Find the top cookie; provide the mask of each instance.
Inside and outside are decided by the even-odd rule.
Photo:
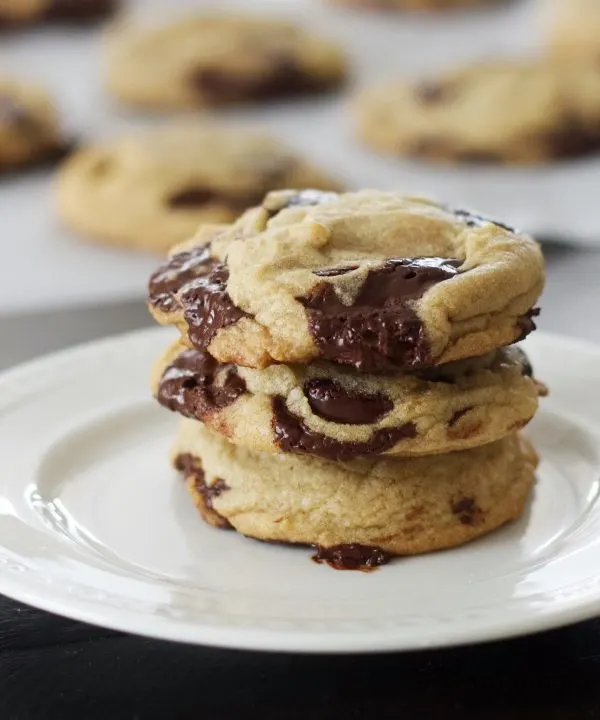
[[[419,83],[389,82],[362,92],[356,104],[359,136],[369,145],[378,150],[395,154],[426,157],[431,159],[475,162],[535,163],[583,154],[600,148],[600,74],[595,68],[575,69],[536,62],[517,63],[477,64]]]
[[[548,6],[551,12],[550,21],[550,36],[549,41],[552,54],[562,61],[567,61],[571,60],[596,63],[600,60],[600,3],[596,0],[556,0]]]
[[[149,305],[158,322],[178,325],[191,345],[210,352],[218,361],[259,368],[275,362],[304,363],[319,358],[373,372],[424,367],[482,354],[525,336],[533,327],[533,307],[545,283],[541,250],[532,238],[463,210],[452,210],[428,200],[375,191],[340,194],[311,191],[270,192],[261,206],[247,211],[236,223],[224,229],[203,228],[193,240],[173,251],[170,261],[152,276],[149,286]]]
[[[25,166],[61,159],[72,145],[65,140],[51,99],[42,88],[15,81],[0,79],[0,173]]]
[[[0,29],[7,28],[15,28],[26,25],[48,22],[84,23],[104,18],[113,12],[118,6],[118,0],[0,0]]]
[[[286,22],[234,16],[233,17],[190,17],[157,29],[125,29],[114,35],[106,77],[108,89],[121,100],[129,104],[162,109],[209,106],[252,101],[324,91],[340,84],[345,74],[345,59],[338,47]]]

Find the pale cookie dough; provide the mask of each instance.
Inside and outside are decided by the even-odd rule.
[[[327,548],[351,543],[376,548],[395,555],[422,553],[463,544],[522,515],[533,486],[537,455],[527,440],[515,434],[495,443],[470,450],[441,456],[402,459],[394,458],[355,461],[345,464],[283,454],[264,454],[237,447],[194,420],[183,420],[172,453],[173,463],[186,475],[188,487],[206,521],[224,527],[230,525],[244,535],[265,540],[315,545]]]
[[[27,83],[0,78],[0,174],[18,168],[46,163],[59,160],[70,150],[71,144],[64,136],[52,101],[44,89]]]
[[[594,67],[577,69],[539,61],[473,65],[419,82],[389,81],[361,92],[355,103],[358,136],[370,147],[385,153],[447,161],[530,164],[577,156],[596,151],[600,148],[600,73]]]
[[[177,325],[191,347],[207,351],[219,361],[260,368],[276,362],[307,363],[319,358],[367,372],[425,367],[483,354],[522,338],[535,327],[531,316],[544,284],[543,258],[539,246],[528,236],[464,210],[453,210],[428,200],[384,192],[368,190],[345,194],[289,191],[269,194],[261,206],[250,210],[228,229],[203,228],[192,241],[172,250],[171,260],[152,275],[149,285],[149,307],[158,322]]]
[[[327,188],[338,187],[336,181],[275,140],[258,132],[233,128],[228,129],[205,125],[176,124],[161,128],[142,131],[86,147],[75,153],[61,169],[57,184],[58,212],[63,221],[75,231],[104,242],[151,251],[163,252],[192,235],[200,224],[230,222],[249,206],[259,203],[268,190],[292,185]]]
[[[236,16],[203,16],[184,18],[172,24],[156,28],[117,28],[110,42],[106,79],[107,89],[123,103],[161,110],[251,102],[323,91],[339,86],[345,78],[346,66],[344,55],[338,47],[306,30],[284,21]]]
[[[177,341],[156,364],[152,379],[153,393],[162,405],[185,416],[202,421],[234,443],[259,451],[311,454],[335,461],[345,461],[374,454],[402,456],[423,455],[461,450],[493,442],[525,426],[538,409],[538,393],[546,390],[532,378],[532,370],[523,352],[515,347],[498,350],[480,358],[460,361],[411,375],[367,375],[319,361],[308,365],[274,365],[262,370],[219,364],[206,352],[186,348]]]
[[[0,31],[4,29],[14,29],[28,25],[50,22],[56,22],[74,24],[83,24],[101,19],[111,14],[119,5],[118,0],[0,0]]]
[[[549,25],[548,38],[549,49],[553,57],[562,62],[569,62],[573,61],[594,64],[600,63],[600,3],[596,0],[554,0],[543,6],[547,12],[546,21]]]

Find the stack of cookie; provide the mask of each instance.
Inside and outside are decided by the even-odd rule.
[[[533,240],[501,224],[422,199],[374,191],[341,194],[312,191],[281,191],[268,194],[261,205],[247,211],[232,225],[203,227],[192,241],[173,250],[169,261],[152,276],[149,286],[149,308],[159,323],[177,325],[182,337],[158,360],[153,375],[153,390],[160,403],[184,416],[172,455],[205,521],[259,539],[317,546],[317,557],[339,567],[372,567],[395,555],[419,553],[457,545],[490,531],[523,513],[531,488],[537,459],[534,450],[518,432],[535,415],[541,390],[522,351],[510,346],[534,329],[535,304],[545,283],[541,252]]]

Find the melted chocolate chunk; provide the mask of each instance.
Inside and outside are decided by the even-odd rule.
[[[119,3],[118,0],[51,0],[44,13],[44,19],[55,21],[61,21],[79,23],[84,23],[102,18],[110,14],[117,9]]]
[[[356,265],[349,265],[349,266],[334,268],[327,268],[314,271],[313,270],[313,274],[322,277],[334,277],[349,273],[355,270],[360,266]]]
[[[435,104],[449,102],[456,94],[456,88],[450,85],[431,81],[419,83],[415,88],[415,95],[418,101],[422,104]]]
[[[523,375],[531,378],[533,377],[533,368],[528,358],[524,352],[519,348],[513,348],[511,352],[514,352],[517,357],[517,359],[521,366],[521,370]]]
[[[396,368],[414,368],[427,365],[431,360],[428,340],[423,325],[412,304],[434,285],[454,277],[461,260],[429,258],[388,259],[381,267],[370,271],[352,306],[346,306],[338,297],[332,284],[324,282],[316,286],[308,296],[299,299],[307,310],[310,331],[323,357],[334,362],[351,365],[361,371],[374,372]]]
[[[506,230],[507,232],[515,233],[516,231],[513,227],[480,215],[472,213],[470,211],[462,209],[451,209],[450,211],[457,217],[464,221],[467,226],[472,227],[481,227],[487,223],[491,223]]]
[[[327,89],[334,83],[328,78],[324,79],[310,75],[292,58],[282,55],[273,56],[268,71],[260,75],[246,75],[219,67],[203,68],[192,75],[191,82],[202,94],[209,96],[214,103],[226,103],[244,100],[262,100],[322,91]]]
[[[182,307],[189,330],[188,334],[190,343],[202,351],[208,346],[219,329],[227,327],[247,315],[234,305],[226,290],[226,285],[229,274],[228,268],[211,256],[209,244],[175,255],[152,275],[149,282],[149,301],[154,307],[163,312],[171,312]]]
[[[218,497],[225,491],[230,489],[224,480],[217,478],[211,486],[208,486],[205,481],[205,474],[200,461],[190,454],[180,454],[175,460],[175,466],[177,470],[183,473],[184,477],[194,476],[194,487],[202,499],[203,504],[208,517],[205,516],[205,520],[209,521],[212,525],[225,529],[231,529],[232,527],[228,520],[215,510],[213,504],[214,499]]]
[[[171,195],[167,200],[168,205],[173,209],[193,209],[200,208],[210,203],[217,203],[226,206],[233,212],[240,213],[249,207],[260,203],[264,194],[262,191],[255,192],[244,197],[227,196],[208,188],[198,187],[188,187]]]
[[[188,336],[192,345],[201,350],[207,348],[218,331],[235,323],[248,315],[235,306],[226,290],[226,286],[229,275],[228,267],[213,260],[213,264],[207,275],[198,278],[187,284],[180,294],[179,299],[184,312],[184,317],[188,326]]]
[[[148,290],[150,303],[156,308],[164,312],[173,311],[179,305],[174,295],[187,283],[201,275],[207,274],[216,262],[210,254],[210,248],[208,244],[172,256],[167,263],[154,272],[150,279]]]
[[[345,462],[364,456],[383,453],[391,448],[400,440],[406,438],[413,438],[417,435],[416,426],[412,423],[407,423],[398,427],[379,429],[373,432],[370,440],[365,442],[343,442],[313,431],[304,424],[302,420],[293,415],[287,408],[284,398],[278,396],[272,399],[273,415],[273,428],[276,444],[284,452],[315,455],[329,460]]]
[[[533,308],[518,319],[518,326],[521,332],[514,342],[519,342],[523,340],[533,331],[537,329],[537,325],[532,318],[539,316],[540,312],[540,308]]]
[[[304,391],[310,406],[314,413],[323,419],[343,424],[372,424],[377,422],[393,408],[393,402],[387,397],[380,393],[369,395],[357,393],[347,389],[334,380],[326,378],[314,378],[307,381],[304,385]]]
[[[269,214],[270,219],[283,210],[294,207],[306,207],[315,206],[329,202],[335,201],[340,196],[334,192],[324,192],[319,190],[307,189],[292,194],[286,197],[283,204],[270,205],[268,200],[262,205]]]
[[[378,567],[389,562],[393,556],[377,546],[369,546],[353,543],[350,544],[342,544],[326,548],[319,546],[315,546],[316,554],[311,558],[317,563],[325,563],[337,570],[359,570],[365,572],[369,572],[374,570]]]
[[[451,428],[455,426],[461,418],[465,415],[471,410],[473,409],[473,406],[469,406],[465,408],[454,412],[447,425]]]
[[[472,526],[476,525],[480,521],[482,513],[478,507],[474,499],[470,497],[464,497],[459,500],[451,503],[451,510],[453,514],[457,516],[458,520],[465,525]]]
[[[548,132],[543,138],[546,148],[547,154],[551,157],[562,159],[581,156],[597,150],[600,146],[600,131],[591,132],[590,129],[584,126],[577,117],[569,117],[554,131]]]
[[[186,475],[195,474],[200,475],[204,474],[203,468],[201,462],[191,454],[185,453],[179,455],[175,458],[174,465],[176,469]]]
[[[202,420],[208,415],[232,404],[246,389],[245,381],[238,374],[235,366],[219,363],[206,352],[194,349],[181,352],[164,372],[158,387],[157,398],[160,404],[187,417]],[[217,383],[216,377],[217,371],[223,371],[221,382]]]

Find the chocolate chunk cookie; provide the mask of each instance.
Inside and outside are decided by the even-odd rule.
[[[164,109],[214,106],[252,102],[325,91],[340,85],[346,73],[344,55],[335,45],[287,22],[236,16],[207,16],[203,17],[189,17],[164,27],[132,29],[128,27],[116,31],[112,40],[106,80],[109,91],[124,103],[156,109]]]
[[[191,347],[207,351],[220,362],[260,368],[276,362],[307,363],[318,358],[366,372],[412,370],[484,354],[523,337],[534,328],[535,304],[544,284],[543,259],[538,245],[530,238],[502,224],[465,211],[450,209],[428,200],[375,191],[340,194],[311,191],[283,191],[269,194],[261,205],[246,212],[234,225],[213,232],[203,231],[195,239],[173,250],[169,261],[152,276],[149,286],[149,306],[158,322],[177,325]]]
[[[529,164],[583,155],[600,149],[600,73],[594,68],[576,68],[537,61],[518,63],[478,64],[419,82],[389,82],[360,93],[356,103],[358,134],[366,144],[385,153],[467,163],[506,163]]]
[[[173,462],[184,474],[187,486],[203,517],[212,524],[222,527],[232,527],[244,535],[266,540],[319,546],[321,558],[340,561],[374,558],[385,562],[385,553],[396,555],[416,554],[459,545],[489,532],[522,514],[533,486],[537,455],[526,439],[513,434],[498,442],[471,450],[424,458],[384,458],[335,464],[318,458],[287,455],[264,454],[234,445],[194,420],[183,420],[172,453]]]
[[[71,157],[59,173],[57,195],[59,213],[64,222],[76,231],[107,243],[153,251],[165,251],[174,244],[190,237],[201,223],[224,223],[233,221],[246,207],[260,203],[266,192],[274,188],[290,186],[337,187],[335,181],[276,141],[255,132],[198,125],[177,125],[143,131],[82,149]]]
[[[62,130],[52,100],[43,88],[11,80],[0,79],[0,174],[20,168],[58,161],[71,149],[72,143],[68,141]]]
[[[105,18],[114,12],[120,4],[117,0],[4,0],[0,5],[0,31],[7,29],[14,29],[25,26],[39,23],[54,22],[73,24],[85,24]]]
[[[309,454],[336,461],[347,461],[363,456],[378,454],[405,456],[444,453],[491,443],[526,425],[537,410],[539,393],[545,390],[531,377],[531,368],[523,352],[513,347],[495,351],[483,357],[460,361],[410,375],[377,376],[364,374],[323,362],[292,366],[279,364],[258,370],[217,363],[207,352],[187,348],[176,342],[156,364],[152,381],[154,394],[162,405],[185,416],[201,421],[227,437],[233,443],[261,451]]]

